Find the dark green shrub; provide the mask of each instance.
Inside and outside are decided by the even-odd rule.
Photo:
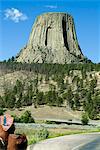
[[[35,134],[35,139],[36,137],[37,141],[43,140],[48,138],[49,134],[49,131],[46,129],[45,128],[38,130]]]
[[[35,122],[32,116],[31,115],[30,111],[25,111],[24,113],[20,118],[20,122],[23,123],[35,123]]]
[[[83,125],[87,125],[89,121],[88,117],[86,113],[83,113],[81,121]]]
[[[20,117],[15,116],[17,115],[12,115],[13,118],[14,116],[14,121],[18,123],[35,123],[34,119],[31,115],[30,111],[25,111],[23,115]]]
[[[19,123],[20,123],[20,118],[16,116],[18,115],[12,115],[13,119],[14,117],[14,122]]]

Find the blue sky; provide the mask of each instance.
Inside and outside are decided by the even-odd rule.
[[[26,44],[28,41],[29,36],[35,19],[37,15],[47,12],[64,12],[68,13],[72,15],[74,19],[76,30],[77,35],[80,46],[84,55],[96,63],[100,62],[100,0],[0,0],[0,60],[4,60],[16,55]]]

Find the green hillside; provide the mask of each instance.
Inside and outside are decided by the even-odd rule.
[[[75,110],[82,111],[86,111],[90,119],[100,119],[100,64],[94,64],[90,62],[88,62],[84,64],[67,64],[63,65],[59,64],[37,64],[17,63],[10,60],[8,61],[0,62],[0,107],[12,109],[13,108],[21,108],[21,107],[34,105],[35,109],[41,105],[45,105],[59,107],[68,107],[72,109],[74,112]]]

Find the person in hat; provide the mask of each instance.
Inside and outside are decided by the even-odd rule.
[[[0,116],[0,148],[2,148],[2,150],[3,150],[4,147],[4,150],[6,146],[7,147],[8,142],[8,138],[9,134],[14,134],[15,128],[13,116],[12,118],[11,116],[7,114],[3,116]]]

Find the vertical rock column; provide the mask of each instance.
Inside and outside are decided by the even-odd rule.
[[[61,64],[74,62],[77,61],[79,55],[81,59],[82,58],[84,57],[79,46],[76,34],[73,18],[68,14],[64,13],[48,13],[38,16],[32,28],[32,32],[31,32],[29,40],[26,48],[23,50],[22,51],[17,59],[17,61],[33,62],[44,63],[42,62],[51,63],[61,63]]]

